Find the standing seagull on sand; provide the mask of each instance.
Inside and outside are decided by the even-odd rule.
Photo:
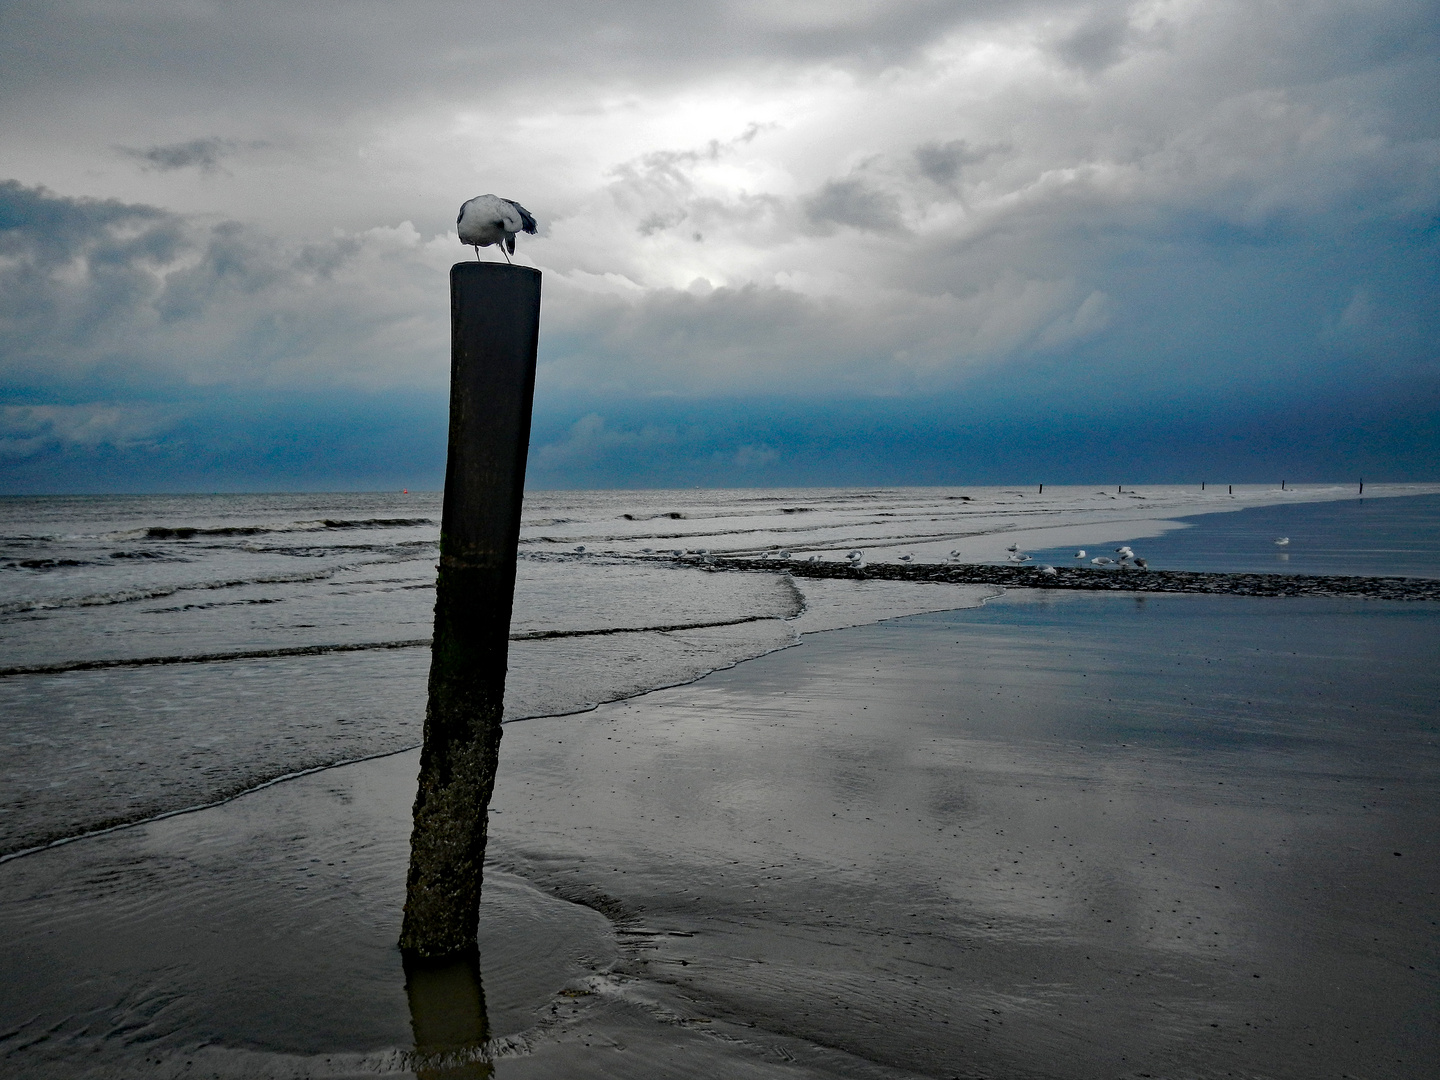
[[[481,246],[498,245],[509,263],[509,254],[515,252],[515,237],[518,232],[536,234],[537,226],[534,217],[518,203],[492,194],[485,194],[471,199],[463,203],[456,221],[460,243],[475,247],[477,262]]]

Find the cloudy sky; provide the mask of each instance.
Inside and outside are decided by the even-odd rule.
[[[1408,0],[1031,0],[788,0],[460,3],[0,0],[0,491],[435,488],[443,475],[450,263],[468,256],[453,233],[458,203],[488,190],[522,201],[541,222],[517,255],[546,276],[530,483],[546,487],[805,484],[1436,479],[1440,446],[1440,5]]]

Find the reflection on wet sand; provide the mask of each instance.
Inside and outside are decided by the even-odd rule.
[[[491,856],[556,893],[602,907],[622,928],[618,981],[561,1048],[554,1031],[525,1058],[504,1058],[505,1078],[751,1076],[737,1061],[806,1059],[804,1046],[833,1052],[815,1071],[822,1076],[1017,1076],[1096,1080],[1120,1076],[1429,1077],[1440,1046],[1435,1019],[1433,897],[1440,888],[1440,814],[1435,727],[1440,608],[1427,604],[1226,597],[1009,594],[986,607],[813,636],[802,645],[692,684],[573,718],[528,722],[507,732],[494,804]],[[657,990],[672,1017],[667,1046],[621,1012],[621,1002]],[[694,1067],[706,1032],[731,1065]],[[786,1034],[786,1045],[765,1045],[760,1033]]]
[[[483,1080],[495,1074],[487,1050],[489,1031],[478,950],[457,956],[438,959],[405,958],[406,991],[416,1047],[411,1062],[419,1080]]]
[[[208,810],[56,848],[0,866],[0,1075],[11,1078],[173,1078],[202,1076],[247,1080],[408,1074],[415,1053],[457,1051],[423,1063],[433,1077],[487,1077],[489,1066],[472,1049],[529,1029],[560,988],[612,962],[613,936],[602,914],[543,894],[520,879],[493,868],[486,872],[480,943],[492,987],[486,1000],[477,970],[405,972],[397,946],[417,757],[413,752],[297,779]]]

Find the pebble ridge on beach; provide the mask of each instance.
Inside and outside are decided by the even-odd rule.
[[[1055,575],[1042,574],[1039,567],[1018,567],[981,564],[918,565],[881,563],[860,566],[838,562],[806,562],[770,559],[738,559],[710,556],[700,568],[710,571],[784,571],[796,577],[856,580],[908,581],[1074,590],[1276,596],[1358,597],[1371,599],[1440,601],[1440,579],[1423,578],[1204,572],[1163,570],[1105,570],[1086,567],[1055,567]]]

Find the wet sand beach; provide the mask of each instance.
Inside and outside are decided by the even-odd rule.
[[[513,734],[498,795],[497,858],[546,888],[605,908],[636,936],[622,936],[622,975],[669,986],[704,1016],[784,1034],[923,1076],[1425,1076],[1440,1050],[1435,917],[1440,877],[1436,674],[1412,675],[1436,653],[1440,621],[1429,605],[1353,605],[1304,599],[1282,612],[1262,599],[1009,596],[980,609],[839,632],[686,687],[607,707],[573,725],[541,720]],[[621,1076],[623,1050],[590,1048]],[[609,1006],[602,1003],[590,1023],[603,1035]]]
[[[575,715],[507,724],[491,828],[480,956],[494,1076],[1425,1077],[1440,1050],[1437,944],[1440,612],[1433,604],[1338,599],[1013,592],[979,607],[806,635],[801,644],[689,683]],[[0,874],[4,1068],[15,1076],[341,1076],[409,1073],[413,1034],[395,942],[416,756],[408,752],[283,783],[219,807],[14,859]]]

